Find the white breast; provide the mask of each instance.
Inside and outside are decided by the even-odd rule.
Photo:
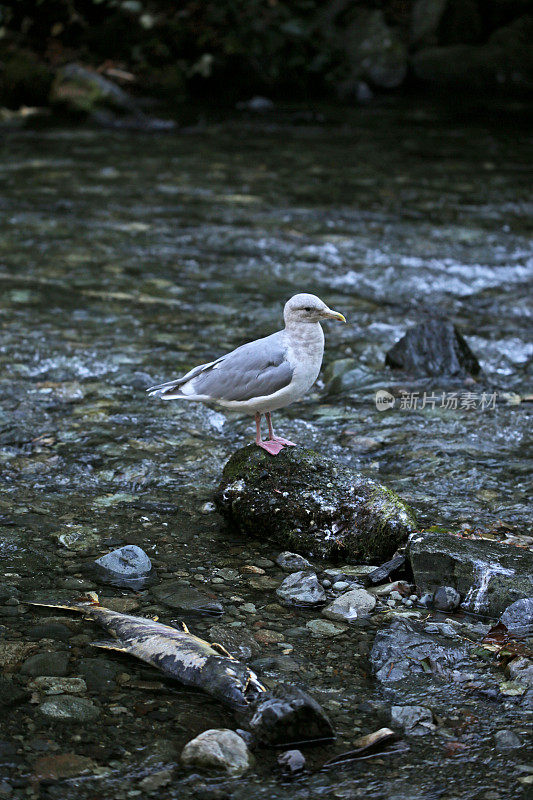
[[[324,349],[324,335],[320,323],[314,324],[301,324],[294,328],[285,331],[287,349],[286,354],[293,371],[292,381],[289,385],[269,396],[258,397],[247,401],[219,401],[222,406],[231,409],[240,410],[250,414],[263,413],[284,407],[298,400],[306,394],[315,382],[320,372]]]

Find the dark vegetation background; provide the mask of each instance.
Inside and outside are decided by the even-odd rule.
[[[334,0],[327,2],[308,0],[187,0],[183,2],[167,0],[15,0],[0,6],[0,105],[14,110],[22,105],[43,106],[69,101],[53,86],[62,67],[72,62],[94,69],[134,95],[157,98],[172,107],[194,100],[230,104],[261,94],[275,101],[311,99],[350,103],[366,101],[376,93],[410,91],[425,87],[444,92],[526,95],[533,86],[533,9],[530,0]]]

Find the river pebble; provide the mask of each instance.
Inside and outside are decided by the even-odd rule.
[[[276,594],[285,602],[310,606],[320,604],[327,598],[324,589],[318,580],[317,575],[313,572],[305,572],[301,571],[292,573],[283,581],[276,591]]]
[[[285,551],[276,556],[276,562],[285,572],[295,572],[308,570],[313,568],[311,563],[301,555],[287,551]]]
[[[90,699],[64,694],[43,702],[38,709],[43,716],[51,719],[65,721],[76,721],[81,722],[94,720],[100,715],[100,711]]]
[[[376,606],[376,598],[364,589],[354,589],[339,596],[323,609],[322,614],[328,618],[333,620],[346,621],[352,621],[362,616],[370,614]]]
[[[181,762],[185,766],[209,770],[221,771],[233,776],[240,776],[249,770],[253,762],[253,757],[243,739],[234,731],[227,729],[212,729],[203,732],[185,745],[181,754]]]
[[[67,652],[47,652],[45,653],[39,653],[27,659],[22,666],[20,672],[22,674],[34,676],[65,676],[68,670],[69,656]]]
[[[461,595],[452,587],[448,586],[438,587],[434,594],[433,603],[435,608],[440,611],[452,611],[459,607],[461,600]]]

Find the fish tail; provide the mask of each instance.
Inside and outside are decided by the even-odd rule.
[[[59,603],[45,602],[29,601],[27,605],[66,610],[84,612],[89,608],[93,607],[101,607],[98,596],[95,592],[89,592],[86,594],[68,603]]]

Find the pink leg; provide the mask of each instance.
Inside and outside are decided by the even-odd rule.
[[[276,441],[263,441],[261,438],[261,431],[260,426],[261,414],[257,413],[255,414],[256,430],[256,445],[262,448],[272,455],[277,455],[283,448],[282,442]]]
[[[269,440],[280,444],[286,446],[296,446],[296,444],[292,442],[281,437],[276,437],[274,434],[271,418],[271,413],[266,411],[265,415],[267,422],[269,430]]]

